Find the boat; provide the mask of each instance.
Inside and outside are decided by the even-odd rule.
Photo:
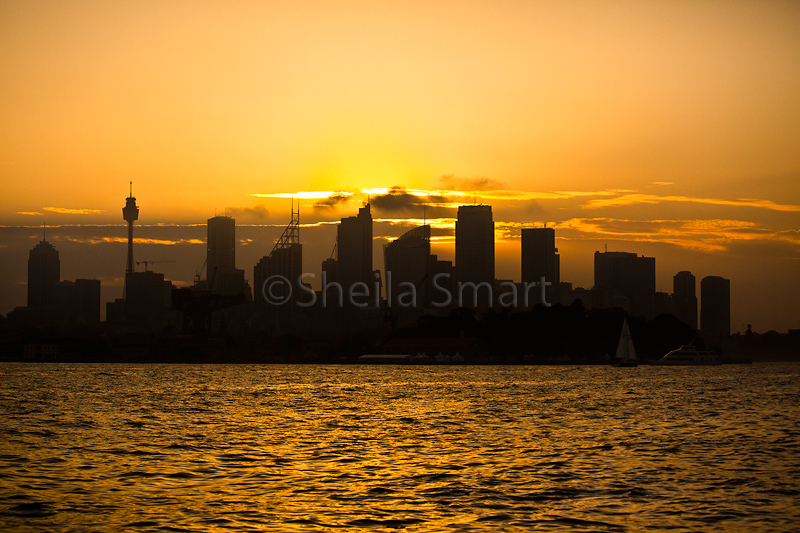
[[[722,364],[720,357],[715,352],[707,350],[701,350],[689,343],[669,352],[660,359],[651,362],[651,364],[658,365],[718,365]]]
[[[632,339],[627,322],[627,319],[624,319],[622,328],[614,360],[611,366],[620,367],[637,367],[638,363]]]

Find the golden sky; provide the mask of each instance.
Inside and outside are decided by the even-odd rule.
[[[18,1],[0,2],[0,224],[8,228],[49,224],[70,227],[119,223],[129,180],[133,181],[143,224],[201,224],[216,210],[227,210],[243,223],[286,223],[286,200],[258,195],[319,191],[348,196],[329,208],[313,207],[321,199],[307,198],[302,206],[304,222],[334,221],[353,212],[370,190],[403,186],[419,197],[457,204],[479,189],[480,200],[493,205],[500,236],[512,238],[520,224],[548,222],[558,228],[565,279],[591,285],[591,252],[603,246],[657,256],[659,287],[669,292],[671,275],[682,269],[732,278],[735,320],[752,320],[743,309],[758,299],[761,310],[773,305],[778,286],[737,296],[734,291],[768,270],[773,278],[798,269],[800,244],[800,2],[597,2],[380,2]],[[498,275],[518,277],[518,252],[512,244],[499,244]],[[797,327],[799,304],[783,304],[764,327]],[[421,218],[421,213],[389,203],[375,218]],[[800,301],[798,281],[782,278],[796,297]],[[176,234],[165,240],[187,243],[197,236]],[[261,242],[252,264],[272,246]],[[440,253],[453,255],[444,237]]]

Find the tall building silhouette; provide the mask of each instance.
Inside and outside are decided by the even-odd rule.
[[[38,243],[29,253],[28,268],[28,292],[27,307],[34,309],[42,309],[51,302],[55,288],[60,280],[60,265],[59,252],[43,236],[43,240]]]
[[[292,216],[291,220],[275,244],[269,255],[263,257],[254,268],[254,282],[255,300],[258,304],[263,306],[268,304],[263,293],[265,281],[274,276],[281,276],[291,283],[293,293],[297,297],[298,279],[302,272],[302,245],[299,239],[300,232],[299,213],[299,204],[296,212],[292,203]],[[288,294],[289,288],[280,284],[276,284],[267,288],[277,300],[282,301]],[[291,311],[293,306],[284,306],[285,309]]]
[[[138,220],[139,213],[139,209],[136,204],[136,198],[132,196],[132,183],[131,181],[129,197],[126,200],[126,204],[123,210],[123,219],[128,222],[128,248],[126,268],[126,273],[130,273],[134,272],[133,247],[133,225],[134,221]]]
[[[654,314],[655,282],[655,258],[640,256],[634,253],[618,252],[595,252],[594,259],[594,289],[600,301],[598,307],[626,307],[632,316],[642,316],[652,319]]]
[[[495,275],[494,227],[491,206],[487,205],[465,205],[458,208],[455,232],[456,241],[455,245],[456,259],[455,268],[457,280],[463,282],[481,283],[482,282],[493,283]]]
[[[423,225],[408,231],[397,239],[385,245],[384,250],[384,256],[387,293],[387,303],[390,307],[409,306],[408,295],[399,300],[403,293],[408,293],[413,290],[406,284],[401,287],[400,283],[413,285],[416,296],[416,309],[423,310],[427,296],[427,287],[430,279],[429,270],[431,261],[430,254],[430,225]]]
[[[707,276],[701,280],[701,319],[700,324],[703,335],[707,342],[719,343],[730,335],[730,280],[717,276]]]
[[[688,271],[680,271],[673,278],[673,303],[675,315],[678,319],[696,329],[698,325],[698,318],[696,290],[696,281],[695,276]]]
[[[74,281],[60,281],[55,288],[50,316],[52,323],[60,326],[79,325],[95,325],[100,323],[101,285],[100,280],[92,279],[78,279]]]
[[[346,293],[353,284],[358,282],[365,283],[371,292],[374,284],[372,263],[373,233],[373,225],[369,203],[358,210],[358,216],[342,218],[337,230],[337,272],[338,280]]]
[[[231,295],[238,294],[245,290],[244,270],[235,268],[235,219],[227,216],[215,216],[207,220],[207,251],[206,268],[208,291],[224,295]]]
[[[560,259],[555,243],[555,232],[553,228],[522,228],[521,233],[521,281],[529,283],[539,283],[542,277],[552,285],[546,287],[547,303],[559,303],[558,290],[560,279]]]
[[[216,216],[207,220],[207,272],[213,272],[214,270],[235,269],[235,220],[227,216]]]

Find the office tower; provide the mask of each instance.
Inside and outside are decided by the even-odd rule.
[[[405,296],[400,300],[400,295],[413,291],[408,285],[400,286],[401,283],[410,284],[416,297],[415,307],[422,311],[427,297],[427,286],[430,281],[429,271],[430,261],[430,225],[423,225],[408,231],[397,239],[385,245],[384,249],[387,295],[387,303],[390,307],[401,306],[409,307],[410,296]]]
[[[227,216],[216,216],[207,220],[207,271],[208,275],[217,270],[235,269],[235,220]]]
[[[138,219],[139,209],[136,204],[136,198],[132,196],[132,183],[131,181],[129,197],[126,200],[126,204],[123,210],[123,217],[128,223],[128,248],[126,268],[126,283],[123,289],[123,298],[127,293],[127,274],[134,273],[133,246],[133,223]]]
[[[372,220],[369,204],[359,209],[358,216],[342,218],[337,230],[337,269],[338,279],[346,294],[351,285],[358,282],[365,283],[370,291],[373,289],[374,281],[372,263]]]
[[[701,280],[701,319],[700,324],[703,335],[707,342],[719,343],[730,335],[730,280],[716,276],[707,276]]]
[[[463,282],[481,283],[482,282],[493,283],[495,275],[494,227],[491,206],[487,205],[467,205],[458,208],[455,232],[456,240],[455,248],[456,256],[455,270],[458,281]]]
[[[227,216],[216,216],[207,220],[207,257],[206,261],[207,289],[211,292],[223,295],[236,295],[245,290],[244,270],[235,268],[235,220]]]
[[[521,232],[521,281],[529,283],[539,283],[542,277],[552,285],[546,287],[545,295],[548,303],[559,303],[558,292],[560,280],[560,264],[558,251],[555,245],[555,232],[553,228],[524,228]]]
[[[634,316],[643,316],[649,319],[653,318],[654,314],[655,282],[655,258],[650,257],[638,256],[634,253],[618,252],[595,252],[594,259],[594,288],[600,300],[600,307],[620,306],[624,308],[627,303],[629,313]]]
[[[696,330],[698,325],[696,287],[696,281],[695,276],[688,271],[682,271],[673,276],[673,303],[676,317]]]
[[[61,281],[55,286],[50,312],[51,323],[63,326],[72,325],[95,325],[100,323],[100,280],[78,279],[74,281]]]
[[[129,323],[141,326],[156,327],[166,326],[169,322],[169,312],[171,305],[171,294],[173,287],[172,283],[165,279],[164,274],[148,271],[142,272],[131,272],[126,275],[126,285],[127,291],[124,308],[125,318]]]
[[[254,268],[255,300],[259,305],[266,305],[270,303],[264,297],[264,283],[273,276],[281,276],[290,282],[293,296],[296,297],[299,286],[298,278],[302,273],[302,246],[299,241],[299,204],[296,212],[292,204],[292,219],[279,238],[268,256],[264,256]],[[289,287],[281,284],[274,284],[267,288],[275,301],[283,301],[289,294]]]
[[[60,280],[60,265],[59,252],[43,236],[43,240],[30,250],[28,264],[28,297],[27,304],[29,308],[40,309],[49,304],[52,298],[54,289]]]

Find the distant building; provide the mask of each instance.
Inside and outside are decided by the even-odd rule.
[[[526,283],[539,283],[542,277],[552,285],[546,287],[545,294],[547,303],[559,303],[560,265],[560,259],[555,243],[555,232],[553,228],[546,228],[522,228],[521,233],[521,282]]]
[[[207,220],[207,272],[211,273],[216,269],[222,270],[235,269],[235,219],[227,216],[216,216]]]
[[[664,292],[656,292],[654,295],[654,316],[666,314],[670,314],[674,315],[674,300],[671,294]]]
[[[75,281],[61,281],[56,285],[50,307],[50,319],[51,323],[63,326],[76,325],[95,325],[100,323],[100,289],[101,285],[99,280],[79,279]]]
[[[455,286],[455,269],[451,260],[439,260],[437,255],[434,254],[429,256],[429,273],[431,282],[427,300],[424,305],[430,306],[436,305],[439,309],[452,309],[455,305],[455,299],[456,295]],[[442,307],[447,300],[447,295],[451,295],[454,299],[449,305]]]
[[[698,326],[698,318],[696,290],[696,281],[695,276],[688,271],[680,271],[673,278],[673,296],[674,314],[678,319],[696,329]]]
[[[55,288],[60,280],[60,265],[59,252],[47,240],[42,240],[29,252],[28,269],[28,307],[32,309],[42,309],[51,302]]]
[[[125,280],[127,293],[125,298],[124,315],[127,322],[135,325],[151,327],[161,327],[168,324],[171,305],[171,293],[174,286],[164,278],[164,274],[149,271],[128,273]]]
[[[730,336],[730,280],[716,276],[707,276],[701,280],[701,319],[700,324],[703,335],[707,342],[718,343]]]
[[[299,240],[299,206],[296,212],[292,205],[292,219],[278,239],[269,255],[263,257],[254,268],[254,299],[261,306],[267,306],[270,302],[264,297],[265,282],[274,276],[279,276],[289,281],[291,287],[281,284],[271,284],[267,289],[275,301],[283,301],[291,295],[298,297],[298,279],[302,272],[302,246]],[[291,311],[292,306],[286,306],[286,310]]]
[[[369,203],[358,210],[358,216],[342,218],[337,230],[337,277],[346,295],[353,284],[360,282],[366,284],[371,294],[374,286],[374,279],[372,263],[373,233],[373,224]],[[363,298],[364,302],[373,301],[373,296]]]
[[[655,258],[650,257],[638,256],[634,253],[618,252],[595,252],[594,263],[595,303],[597,307],[623,307],[635,316],[643,316],[650,319],[654,317],[655,279]],[[598,305],[598,299],[602,299],[602,305]]]
[[[455,230],[456,241],[455,246],[456,261],[455,265],[457,281],[477,283],[485,282],[492,284],[495,278],[494,226],[491,205],[465,205],[458,208]]]
[[[403,296],[401,301],[401,295],[413,292],[415,296],[415,307],[421,311],[424,307],[428,292],[427,288],[430,282],[429,270],[430,264],[430,225],[423,225],[408,231],[397,239],[385,245],[384,249],[387,295],[387,304],[391,307],[409,307],[410,296]]]
[[[209,291],[223,295],[234,295],[243,292],[246,287],[244,270],[235,268],[235,219],[227,216],[216,216],[207,220],[207,253],[206,268],[208,287]]]

